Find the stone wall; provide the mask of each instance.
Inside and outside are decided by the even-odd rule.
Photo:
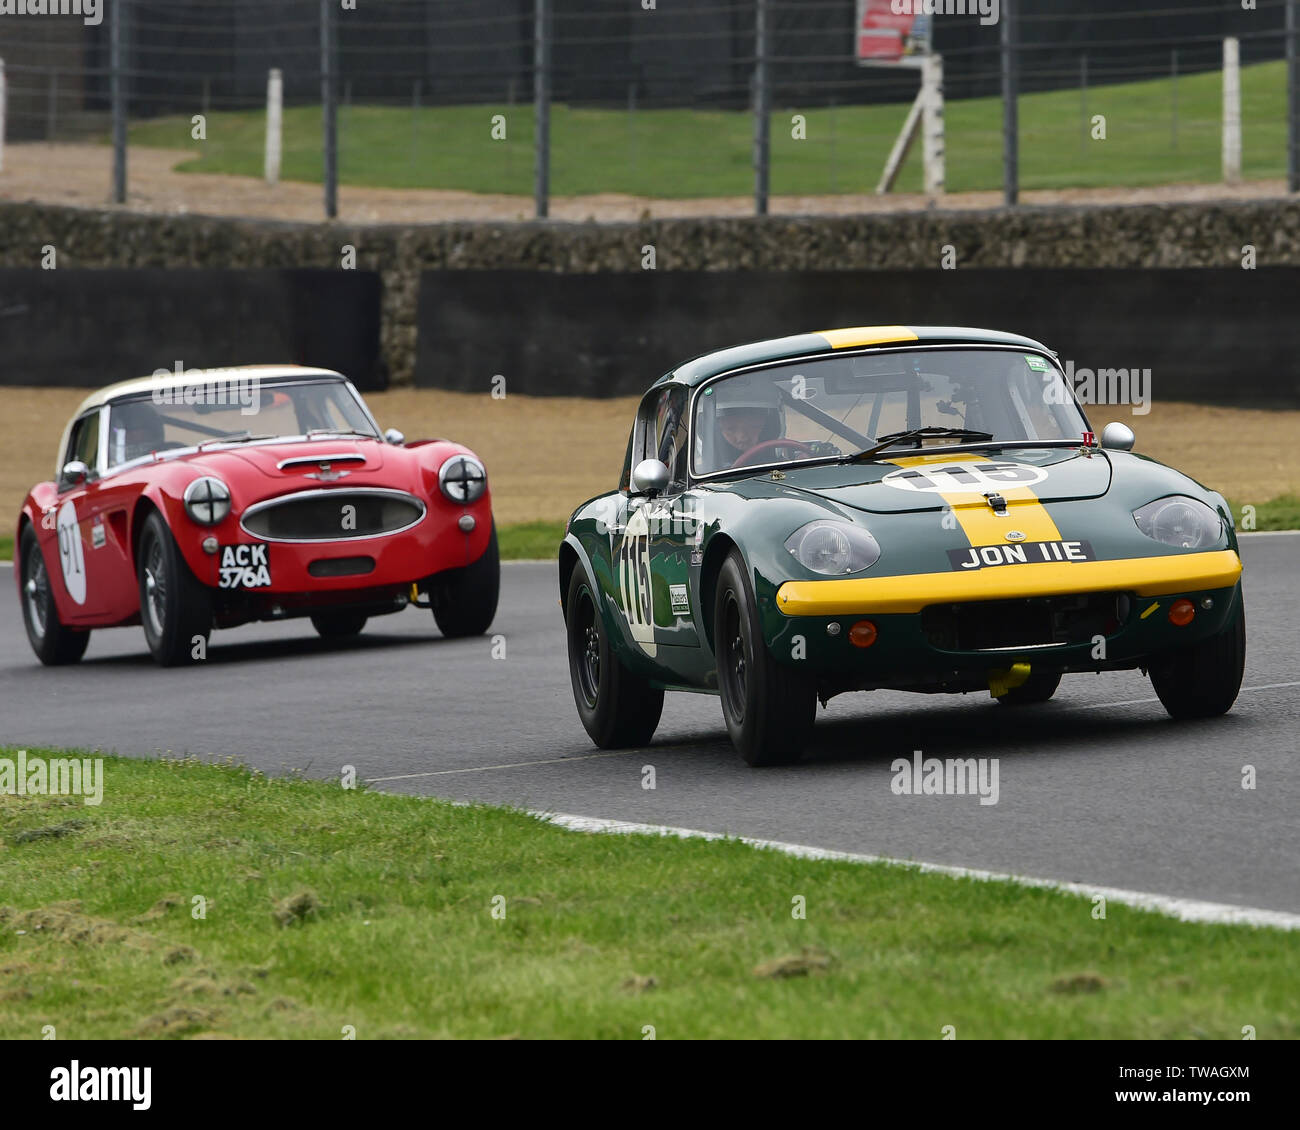
[[[641,270],[644,247],[653,246],[657,270],[748,270],[937,269],[947,246],[954,250],[956,267],[1241,267],[1244,245],[1255,247],[1258,265],[1300,265],[1300,199],[1076,208],[1024,208],[986,212],[927,212],[872,216],[665,220],[626,224],[500,223],[449,223],[420,226],[305,224],[83,210],[36,204],[0,203],[0,267],[39,267],[44,245],[55,247],[59,267],[341,267],[346,244],[355,248],[355,267],[380,272],[384,286],[381,348],[394,384],[410,384],[414,367],[419,279],[427,270],[508,269],[566,273],[623,272]]]

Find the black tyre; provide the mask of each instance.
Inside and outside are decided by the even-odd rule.
[[[489,543],[483,555],[471,565],[440,574],[433,579],[430,590],[433,617],[445,637],[467,637],[485,633],[493,621],[498,605],[500,577],[500,565],[496,530],[493,522]]]
[[[212,625],[212,591],[196,578],[185,561],[162,516],[154,510],[146,520],[138,545],[137,564],[141,619],[147,644],[156,662],[162,666],[189,665],[204,656]]]
[[[1235,595],[1236,612],[1224,631],[1215,636],[1154,659],[1149,665],[1149,674],[1156,693],[1169,715],[1176,719],[1193,719],[1217,716],[1225,713],[1232,707],[1238,694],[1243,676],[1246,644],[1244,606],[1239,585]]]
[[[571,680],[575,703],[584,727],[597,747],[607,749],[643,746],[651,741],[662,714],[665,693],[625,667],[612,652],[598,608],[594,587],[579,564],[574,569],[569,581],[566,605],[566,629]]]
[[[756,767],[791,763],[799,759],[815,722],[816,692],[814,679],[799,670],[777,663],[766,646],[742,558],[734,550],[724,563],[718,579],[714,609],[714,646],[723,711],[729,735],[746,763]]]
[[[59,619],[51,586],[50,575],[34,529],[26,524],[21,535],[19,550],[20,588],[25,628],[33,651],[43,665],[54,666],[75,663],[81,659],[88,645],[90,631],[78,631],[64,626]]]
[[[1048,701],[1058,689],[1061,679],[1061,673],[1031,673],[1025,682],[995,699],[998,703],[1008,706],[1016,706],[1036,704]]]
[[[318,613],[311,616],[311,622],[320,636],[327,639],[344,638],[358,635],[363,629],[368,620],[368,615],[353,611],[341,610]]]

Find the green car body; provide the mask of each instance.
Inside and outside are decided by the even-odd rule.
[[[1240,682],[1240,655],[1200,663],[1194,673],[1176,666],[1174,655],[1225,648],[1222,641],[1244,635],[1238,550],[1231,512],[1222,496],[1153,459],[1097,444],[1090,431],[1071,442],[1013,447],[950,442],[939,448],[896,448],[863,462],[821,459],[702,474],[689,454],[686,473],[660,491],[637,492],[632,472],[653,439],[655,406],[678,404],[678,428],[694,427],[698,398],[731,373],[813,362],[822,357],[969,347],[1018,351],[1032,370],[1061,372],[1054,354],[1032,339],[991,331],[954,328],[874,327],[777,339],[706,355],[665,374],[645,395],[629,445],[619,489],[588,501],[573,512],[559,556],[561,598],[569,621],[576,571],[600,621],[587,630],[596,659],[619,664],[642,696],[666,689],[723,692],[718,655],[718,585],[727,558],[742,562],[751,616],[767,655],[759,657],[757,639],[736,640],[736,660],[768,665],[768,694],[791,679],[799,704],[810,691],[823,701],[846,690],[889,688],[934,692],[984,690],[1011,703],[1028,679],[1050,697],[1060,673],[1156,667],[1167,685],[1188,680],[1174,715],[1204,714],[1205,683],[1231,683],[1228,709]],[[820,519],[859,529],[875,541],[879,554],[867,567],[830,577],[804,565],[786,545],[795,532]],[[1218,537],[1191,549],[1158,541],[1140,529],[1133,511],[1171,496],[1195,499],[1219,515]],[[752,764],[797,757],[789,736],[747,751],[733,725],[731,734]],[[594,732],[584,707],[579,653],[571,624],[570,659],[578,708],[598,744],[628,744]],[[613,738],[647,737],[643,726]],[[687,433],[687,451],[698,451],[697,438]]]

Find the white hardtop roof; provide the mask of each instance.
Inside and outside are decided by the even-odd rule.
[[[74,414],[74,419],[85,412],[124,397],[161,389],[202,383],[237,382],[257,380],[272,380],[300,377],[310,378],[321,377],[344,379],[340,373],[323,369],[289,364],[285,365],[251,365],[199,370],[188,370],[178,373],[170,372],[165,375],[136,378],[112,384],[93,393],[81,403]]]

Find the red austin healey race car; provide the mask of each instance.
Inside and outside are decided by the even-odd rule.
[[[336,372],[284,366],[193,371],[126,382],[98,391],[82,404],[63,433],[55,479],[32,488],[18,517],[16,575],[30,645],[43,664],[75,663],[85,652],[91,629],[142,624],[149,648],[160,665],[184,665],[204,656],[209,631],[253,621],[308,616],[322,637],[355,636],[370,618],[412,605],[430,609],[445,636],[467,636],[486,632],[496,612],[499,578],[497,542],[484,466],[467,448],[445,440],[406,441],[396,430],[382,434],[353,384]]]

